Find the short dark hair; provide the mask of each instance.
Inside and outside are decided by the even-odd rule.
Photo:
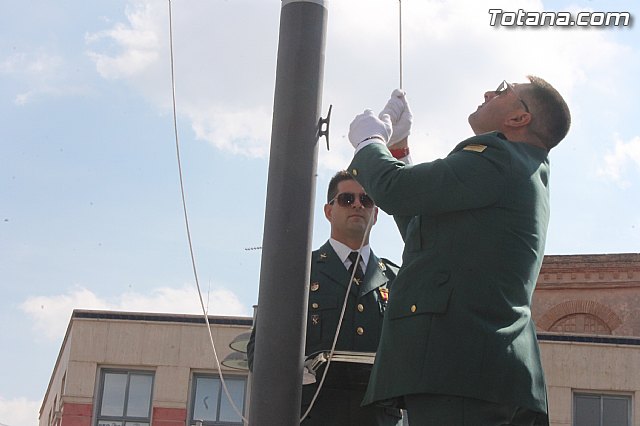
[[[341,170],[334,175],[331,179],[328,186],[327,197],[327,203],[334,199],[338,192],[337,186],[340,182],[350,180],[354,180],[354,178],[349,172],[345,170]]]
[[[557,90],[542,78],[535,76],[526,76],[531,83],[526,92],[528,96],[527,101],[531,100],[533,112],[532,116],[531,127],[532,131],[541,137],[542,141],[546,146],[549,151],[564,139],[568,132],[571,124],[571,116],[568,106],[563,98]]]

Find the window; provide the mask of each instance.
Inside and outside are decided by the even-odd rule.
[[[242,419],[233,408],[222,386],[219,376],[215,375],[210,375],[199,374],[194,375],[193,386],[191,397],[192,402],[191,410],[190,425],[196,425],[196,421],[202,420],[203,426],[212,425],[242,425]],[[225,377],[224,380],[227,388],[236,407],[243,413],[244,407],[246,388],[246,378],[242,377]]]
[[[631,397],[623,395],[606,395],[579,393],[574,393],[574,407],[573,426],[605,426],[609,425],[626,426],[631,426]]]
[[[101,374],[97,421],[97,426],[150,426],[151,399],[153,384],[153,373],[141,371],[103,370]]]
[[[572,314],[564,317],[555,322],[548,331],[556,332],[594,334],[604,334],[611,335],[611,330],[603,320],[594,315],[588,314]]]

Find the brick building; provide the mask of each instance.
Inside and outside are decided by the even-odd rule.
[[[640,254],[546,256],[542,268],[534,295],[533,316],[536,323],[548,388],[551,425],[574,425],[578,426],[603,425],[640,425]]]

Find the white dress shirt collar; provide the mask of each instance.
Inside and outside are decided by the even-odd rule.
[[[352,249],[346,245],[330,237],[329,241],[332,247],[342,262],[347,268],[351,265],[351,261],[347,258],[352,251],[358,251]],[[366,244],[368,245],[363,246],[361,252],[361,260],[364,264],[363,270],[366,271],[366,267],[371,253],[370,245]]]

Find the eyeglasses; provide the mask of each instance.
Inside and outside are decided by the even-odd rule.
[[[349,192],[344,192],[336,195],[333,199],[328,202],[328,204],[333,205],[336,200],[339,206],[344,207],[350,207],[354,205],[356,199],[356,195],[358,196],[361,205],[365,208],[370,208],[374,207],[374,202],[367,194],[363,193],[357,194]]]
[[[503,80],[503,81],[494,92],[497,96],[501,95],[503,93],[508,89],[510,89],[514,93],[518,100],[522,103],[525,108],[526,112],[530,113],[529,109],[526,103],[519,97],[517,93],[514,89],[513,85],[509,83],[505,80]]]

